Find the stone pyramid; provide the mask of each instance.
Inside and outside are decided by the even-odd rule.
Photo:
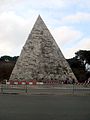
[[[31,32],[21,52],[20,56],[17,61],[10,77],[10,80],[20,80],[18,81],[25,80],[29,81],[32,80],[42,81],[49,80],[56,80],[75,79],[76,81],[76,78],[73,73],[69,65],[65,59],[61,51],[55,41],[53,37],[42,19],[39,15]]]

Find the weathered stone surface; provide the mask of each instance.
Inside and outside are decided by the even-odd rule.
[[[21,52],[20,56],[17,61],[15,66],[10,77],[10,80],[28,80],[26,81],[33,80],[64,80],[68,78],[71,79],[76,79],[70,67],[64,57],[61,51],[55,41],[45,24],[40,16],[39,16],[28,38]]]

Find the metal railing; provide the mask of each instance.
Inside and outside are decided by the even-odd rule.
[[[18,85],[12,85],[8,84],[10,85],[4,84],[0,84],[0,93],[3,94],[59,94],[57,95],[64,94],[69,94],[76,95],[74,94],[81,95],[90,95],[90,83],[88,84],[84,84],[84,83],[82,84],[46,84],[30,85],[25,84],[21,85],[17,84]]]

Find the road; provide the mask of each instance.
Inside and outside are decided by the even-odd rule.
[[[0,94],[0,120],[90,120],[90,96],[83,96],[73,95],[41,95],[20,95],[4,94]]]

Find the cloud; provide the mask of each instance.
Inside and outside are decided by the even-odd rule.
[[[59,46],[63,46],[67,44],[72,43],[78,40],[83,36],[81,32],[72,28],[72,27],[65,26],[61,26],[61,27],[53,29],[52,32],[53,35],[55,39],[59,45]]]
[[[24,43],[26,38],[28,37],[28,33],[31,28],[31,24],[29,23],[30,22],[21,17],[16,15],[14,12],[5,12],[1,14],[0,15],[0,55],[8,54],[9,55],[20,55],[17,53],[19,53],[21,48]]]
[[[78,30],[75,30],[74,28],[66,26],[63,26],[59,28],[55,28],[54,30],[51,30],[51,32],[55,39],[58,45],[62,51],[66,59],[67,58],[71,58],[75,56],[75,52],[79,51],[80,50],[90,50],[90,37],[86,38],[88,37],[84,36],[84,34]]]
[[[77,50],[78,48],[81,49],[86,50],[90,50],[90,37],[86,38],[84,38],[80,40],[80,41],[77,45]]]
[[[36,1],[36,0],[33,1],[37,3],[35,4],[34,3],[35,6],[46,7],[51,8],[58,7],[64,7],[66,5],[63,3],[66,3],[62,0],[58,0],[54,1],[56,0],[48,1],[50,0],[45,0],[43,3],[42,0],[37,0],[37,2]],[[32,3],[33,3],[33,2],[32,1]],[[53,7],[53,6],[54,6],[55,7]]]
[[[53,8],[51,9],[57,8],[55,7],[61,8],[65,6],[65,2],[62,0],[55,0],[57,1],[53,0],[52,1],[44,0],[42,3],[42,0],[26,0],[28,1],[24,0],[2,0],[4,1],[0,1],[0,4],[1,8],[0,9],[4,10],[5,6],[7,10],[8,8],[9,10],[14,8],[15,7],[16,9],[16,6],[22,8],[24,8],[22,7],[29,9],[27,8],[32,9],[34,8],[35,9],[39,9],[43,8],[41,9],[49,8]]]
[[[34,23],[35,22],[31,22],[37,18],[33,17],[31,18],[33,19],[27,19],[29,20],[22,18],[24,17],[19,16],[13,12],[2,12],[4,13],[0,14],[0,29],[1,27],[0,31],[1,35],[0,33],[0,55],[6,55],[4,54],[11,55],[19,55],[22,47],[24,44],[32,27]],[[69,44],[70,44],[81,37],[82,35],[83,34],[79,31],[73,29],[73,28],[65,26],[63,26],[59,28],[55,28],[52,30],[51,31],[53,35],[59,46],[63,48],[64,45]]]
[[[74,43],[73,47],[68,47],[64,49],[64,47],[62,47],[62,50],[66,58],[71,58],[75,56],[75,52],[79,51],[80,50],[90,50],[90,37],[88,38],[83,38],[75,44]]]
[[[1,35],[0,33],[0,55],[6,55],[4,54],[11,55],[19,55],[22,48],[22,46],[23,46],[34,23],[33,20],[37,19],[35,18],[37,17],[33,16],[32,19],[27,19],[29,20],[22,18],[24,17],[19,16],[13,12],[2,12],[4,13],[0,14],[0,29],[1,27],[0,31]],[[73,45],[71,44],[76,41],[82,37],[82,33],[80,31],[76,30],[71,27],[66,26],[62,26],[59,28],[55,28],[50,30],[52,33],[54,37],[60,48],[62,48],[63,51],[66,56],[66,57],[70,57],[74,54],[74,50],[71,48],[66,47],[69,45]],[[69,50],[70,49],[71,56],[68,54],[67,49]],[[78,45],[78,48],[80,45],[82,44]],[[65,45],[65,49],[64,51],[64,47]],[[84,47],[84,42],[83,45]],[[88,47],[88,42],[87,45]],[[66,49],[66,53],[65,51]],[[31,14],[31,11],[30,12]]]
[[[62,26],[54,29],[51,29],[51,32],[55,39],[58,45],[63,53],[66,59],[67,58],[71,58],[75,56],[75,51],[76,53],[79,49],[83,49],[85,46],[86,44],[86,48],[89,47],[88,42],[89,37],[87,40],[87,43],[85,43],[86,39],[85,37],[82,41],[83,36],[84,37],[82,32],[78,31],[80,30],[75,30],[74,28],[67,26]]]
[[[86,9],[82,10],[86,12],[77,12],[74,14],[70,14],[78,10],[73,9],[77,7],[80,11],[80,6],[81,8],[83,7],[89,4],[90,0],[46,0],[42,2],[42,0],[0,0],[0,55],[6,55],[4,54],[11,55],[19,55],[20,52],[22,47],[24,44],[36,19],[38,14],[40,13],[44,20],[48,28],[51,28],[50,32],[51,31],[55,39],[59,46],[62,50],[66,58],[68,58],[74,56],[74,54],[79,48],[82,49],[89,49],[90,43],[90,42],[87,41],[90,41],[89,36],[87,39],[87,36],[84,36],[84,32],[82,29],[83,26],[78,24],[78,28],[76,29],[72,28],[74,27],[69,27],[70,24],[70,26],[71,26],[73,22],[75,27],[76,23],[85,22],[86,22],[84,25],[90,21],[90,14]],[[66,23],[70,23],[69,24],[67,27],[66,24]],[[80,30],[77,29],[80,28]],[[83,33],[81,32],[82,30],[83,32]],[[62,18],[61,20],[59,19]],[[62,25],[64,26],[59,26]]]
[[[87,22],[87,21],[90,22],[90,13],[81,12],[77,12],[76,14],[69,15],[64,17],[61,19],[61,23],[71,23],[69,24],[74,23]]]
[[[90,8],[90,0],[81,0],[80,3],[80,7],[83,8]]]
[[[46,9],[44,8],[55,10],[55,9],[59,9],[59,10],[63,8],[64,9],[66,9],[75,5],[79,7],[88,7],[89,6],[90,8],[90,0],[44,0],[42,3],[42,0],[0,0],[0,9],[4,10],[5,11],[7,9],[13,9],[17,7],[17,9],[22,8],[24,8],[29,9],[27,8],[32,9],[37,9],[35,10],[40,9],[38,10],[42,9]]]

